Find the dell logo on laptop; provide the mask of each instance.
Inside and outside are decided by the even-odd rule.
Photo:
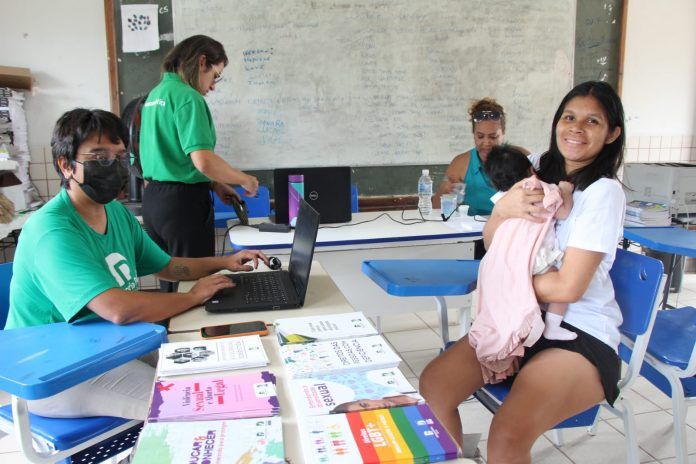
[[[314,190],[309,193],[309,199],[313,201],[316,201],[319,197],[318,191]]]

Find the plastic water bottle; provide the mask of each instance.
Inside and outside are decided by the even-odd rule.
[[[423,169],[422,174],[418,182],[418,197],[419,195],[418,207],[422,215],[426,216],[430,214],[432,209],[433,182],[429,175],[429,169]]]

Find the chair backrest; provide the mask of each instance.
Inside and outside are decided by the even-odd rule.
[[[9,310],[9,298],[10,284],[13,272],[12,267],[13,262],[9,262],[5,263],[0,263],[0,330],[4,329]]]
[[[623,322],[620,328],[622,339],[619,348],[626,356],[622,359],[629,359],[627,372],[620,382],[620,388],[624,388],[636,378],[642,364],[650,335],[660,303],[663,286],[663,264],[659,260],[617,248],[616,257],[610,275],[614,288],[616,300],[622,312]]]
[[[355,213],[359,212],[358,193],[358,189],[356,184],[351,184],[351,213]]]
[[[237,192],[239,192],[246,204],[247,208],[248,217],[268,217],[270,214],[270,195],[268,187],[264,186],[259,186],[256,196],[250,197],[244,196],[244,189],[240,187],[236,187]],[[230,212],[234,213],[232,206],[223,203],[217,195],[213,195],[214,199],[214,210],[217,212]]]

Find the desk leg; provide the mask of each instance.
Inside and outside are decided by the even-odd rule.
[[[663,293],[663,302],[662,309],[673,308],[672,306],[668,304],[668,299],[670,291],[671,285],[672,280],[676,265],[676,258],[677,258],[676,254],[671,254],[670,259],[669,269],[667,271],[667,276]]]
[[[445,348],[449,342],[449,328],[447,306],[444,296],[434,296],[437,303],[437,308],[440,324],[441,332],[441,336],[443,343],[443,348]]]

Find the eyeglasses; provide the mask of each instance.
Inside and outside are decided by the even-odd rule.
[[[76,155],[88,156],[89,159],[82,161],[75,160],[82,165],[86,161],[97,161],[100,166],[110,166],[117,160],[122,163],[131,162],[133,157],[131,153],[127,151],[124,151],[113,154],[105,150],[94,150],[96,151],[85,153],[79,153]]]
[[[221,72],[217,71],[213,66],[214,76],[214,83],[216,84],[220,82],[223,78]]]
[[[479,122],[485,120],[489,120],[496,121],[500,120],[502,116],[501,112],[493,110],[481,110],[473,112],[472,116],[473,122]]]

